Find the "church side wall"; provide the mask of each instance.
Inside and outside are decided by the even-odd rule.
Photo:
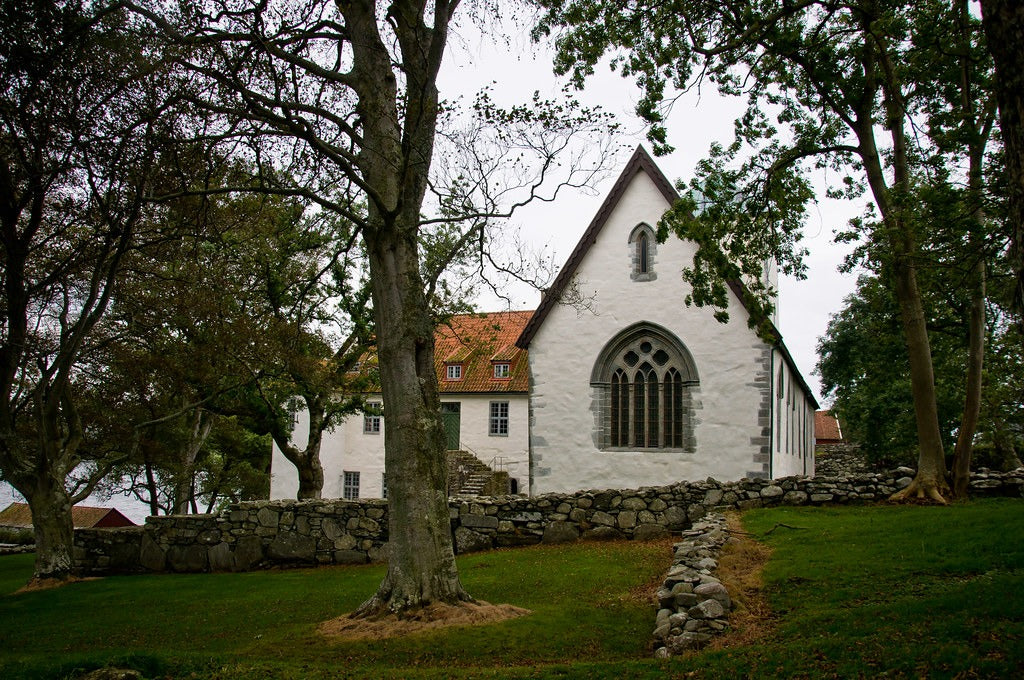
[[[746,324],[747,315],[737,299],[731,298],[729,324],[717,323],[710,310],[684,306],[687,288],[680,278],[681,263],[691,261],[696,245],[673,238],[656,246],[651,259],[655,276],[640,281],[632,277],[634,252],[628,243],[630,233],[641,221],[654,227],[668,205],[646,173],[637,175],[613,210],[597,240],[577,269],[576,284],[579,295],[589,302],[590,310],[580,311],[568,306],[554,306],[529,347],[532,390],[531,439],[532,493],[654,484],[666,478],[702,478],[737,479],[747,476],[767,476],[769,432],[765,432],[764,395],[770,387],[767,378],[770,350]],[[599,451],[602,426],[600,393],[590,386],[591,373],[602,347],[624,329],[640,320],[659,325],[674,333],[692,355],[701,384],[692,391],[695,451]]]
[[[773,354],[774,371],[772,397],[772,419],[775,425],[771,444],[772,466],[772,477],[782,477],[792,475],[814,475],[814,408],[804,393],[790,367],[784,360],[781,353],[776,350]]]

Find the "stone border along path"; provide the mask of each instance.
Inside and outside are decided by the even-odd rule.
[[[659,605],[654,630],[654,657],[665,658],[688,651],[701,649],[717,634],[724,632],[728,627],[728,615],[732,607],[732,601],[726,588],[714,575],[722,548],[730,538],[725,515],[714,513],[706,516],[689,529],[682,532],[682,541],[674,544],[674,556],[672,564],[657,595]]]

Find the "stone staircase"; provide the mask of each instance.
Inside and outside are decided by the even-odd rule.
[[[449,495],[495,495],[508,493],[508,473],[496,471],[478,459],[472,452],[464,450],[447,451],[448,483]]]

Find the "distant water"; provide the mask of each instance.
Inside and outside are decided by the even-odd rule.
[[[80,505],[114,508],[137,524],[143,524],[149,513],[149,506],[131,498],[118,495],[108,499],[91,496],[84,501]],[[0,511],[13,502],[25,502],[24,498],[12,487],[7,482],[0,482]]]

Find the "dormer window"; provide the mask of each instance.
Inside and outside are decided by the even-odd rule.
[[[462,364],[448,364],[446,367],[446,379],[452,381],[462,380]]]
[[[631,232],[628,243],[630,248],[631,276],[632,281],[654,281],[657,275],[654,270],[655,257],[657,247],[653,229],[645,223],[640,223]]]
[[[497,362],[493,364],[493,379],[509,379],[510,375],[510,364],[507,362]]]

